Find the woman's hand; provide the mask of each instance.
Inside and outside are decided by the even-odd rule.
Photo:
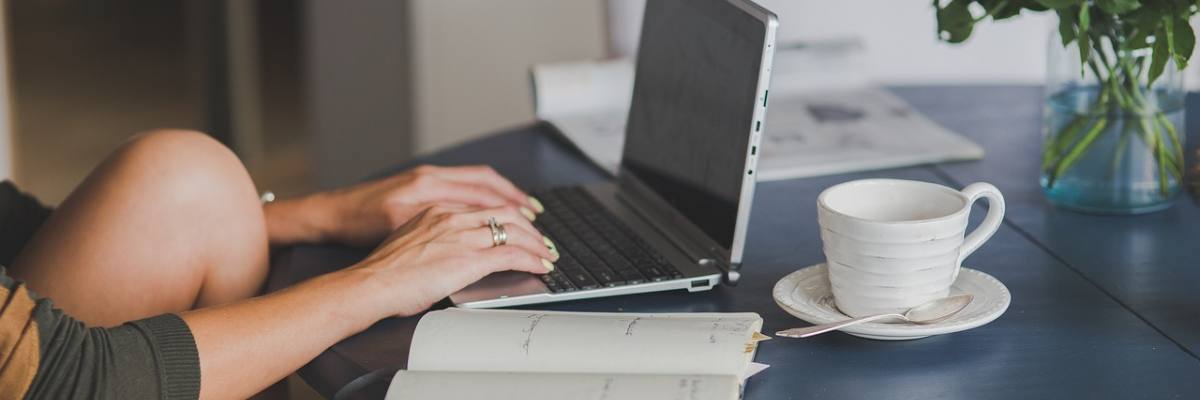
[[[510,206],[482,209],[457,206],[435,206],[420,212],[407,223],[400,227],[366,258],[351,268],[371,272],[371,281],[379,284],[375,291],[386,296],[380,304],[383,314],[406,316],[421,312],[440,300],[493,272],[508,270],[515,270],[541,274],[552,271],[559,256],[548,239],[538,233],[517,208]],[[504,228],[508,237],[507,244],[494,247],[488,222],[489,218],[495,218]]]
[[[434,205],[455,205],[477,207],[513,207],[525,218],[532,220],[544,209],[540,202],[524,193],[488,166],[440,167],[426,165],[417,167],[397,175],[336,190],[268,204],[264,209],[272,245],[303,242],[335,241],[352,245],[367,246],[376,244],[389,233],[410,220],[419,212]]]
[[[385,317],[415,315],[447,296],[493,272],[511,270],[544,273],[554,268],[551,262],[558,257],[517,208],[510,206],[484,209],[462,206],[436,206],[420,210],[363,260],[351,267],[320,275],[280,291],[246,300],[188,312],[183,317],[195,339],[201,367],[201,396],[205,398],[245,398],[284,377],[339,341],[368,327]],[[491,231],[487,225],[489,218],[495,218],[508,233],[507,244],[493,248]]]

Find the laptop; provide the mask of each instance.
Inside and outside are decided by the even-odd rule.
[[[535,226],[554,241],[561,256],[554,271],[543,276],[511,271],[492,274],[449,297],[460,308],[492,308],[670,290],[705,291],[724,281],[734,285],[738,279],[755,187],[755,169],[766,109],[777,22],[776,15],[748,0],[655,0],[646,2],[622,160],[615,181],[586,186],[558,187],[531,192],[546,205],[546,212],[538,216]]]

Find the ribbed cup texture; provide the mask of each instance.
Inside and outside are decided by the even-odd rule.
[[[830,281],[836,304],[842,312],[854,317],[895,312],[899,313],[922,303],[947,296],[954,278],[966,225],[960,225],[951,221],[944,221],[936,226],[924,226],[913,224],[910,234],[893,236],[887,242],[865,239],[824,227],[820,230],[827,262]]]

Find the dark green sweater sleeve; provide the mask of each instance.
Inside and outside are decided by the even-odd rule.
[[[40,298],[6,275],[0,266],[0,291],[10,296],[28,296],[30,301],[8,301],[6,309],[0,310],[4,319],[11,320],[22,303],[33,306],[27,313],[38,337],[37,372],[27,389],[25,399],[196,399],[199,395],[200,377],[198,355],[193,337],[186,323],[176,315],[169,314],[132,322],[113,328],[90,328],[53,307],[51,300]],[[32,368],[34,365],[8,365],[0,359],[0,370],[11,368]],[[6,324],[0,324],[0,329],[5,329]]]

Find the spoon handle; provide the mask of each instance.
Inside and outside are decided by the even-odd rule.
[[[900,314],[879,314],[837,322],[798,328],[789,329],[776,332],[777,336],[796,338],[805,338],[840,329],[861,323],[873,321],[888,318],[894,318],[898,317],[904,319],[905,317]]]

